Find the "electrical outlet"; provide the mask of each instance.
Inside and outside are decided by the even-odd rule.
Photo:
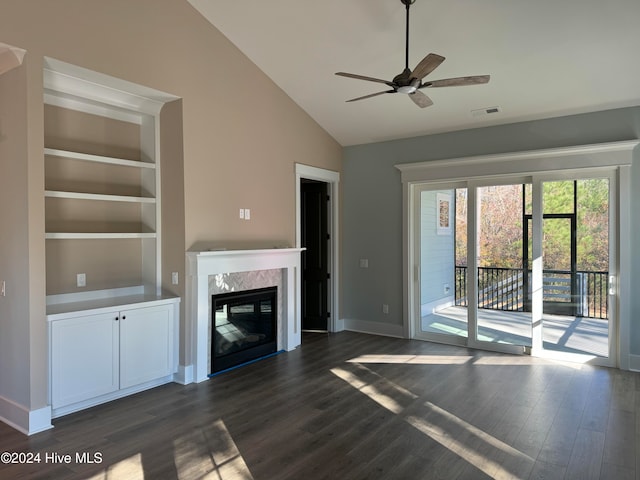
[[[382,310],[383,314],[389,314],[389,305],[387,304],[383,304],[382,306]]]
[[[172,272],[171,277],[173,286],[174,285],[178,285],[179,281],[179,279],[178,272]]]
[[[78,274],[77,275],[77,287],[85,287],[86,285],[86,274],[84,273],[80,273]]]
[[[368,268],[369,266],[368,259],[364,258],[365,259],[360,259],[359,264],[361,269],[362,268]]]
[[[240,219],[244,219],[245,217],[245,209],[241,208],[240,210],[239,208],[239,217]]]

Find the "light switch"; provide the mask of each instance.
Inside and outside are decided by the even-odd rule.
[[[360,259],[360,267],[363,268],[368,268],[368,259]]]
[[[84,273],[80,273],[78,274],[77,275],[77,287],[85,287],[86,285],[86,274]]]

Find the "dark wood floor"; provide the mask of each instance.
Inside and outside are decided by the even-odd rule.
[[[469,479],[500,478],[527,479],[640,479],[640,374],[611,369],[555,363],[529,357],[517,357],[420,342],[345,332],[337,334],[306,334],[301,348],[228,372],[200,384],[184,386],[172,384],[54,420],[55,429],[27,437],[0,423],[0,451],[40,453],[40,464],[0,466],[0,478],[201,479],[403,479]],[[46,463],[53,454],[73,456],[70,465]],[[85,454],[101,463],[79,463],[75,453]]]

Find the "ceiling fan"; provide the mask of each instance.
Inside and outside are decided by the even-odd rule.
[[[486,75],[460,77],[422,82],[425,77],[439,66],[446,58],[431,52],[420,62],[412,72],[408,67],[409,57],[409,8],[416,0],[400,0],[406,7],[406,36],[405,69],[391,81],[365,76],[342,72],[337,72],[336,75],[368,81],[386,84],[393,89],[346,100],[352,102],[390,93],[406,93],[416,105],[423,108],[433,105],[432,100],[420,90],[426,88],[485,84],[489,82],[490,76]]]

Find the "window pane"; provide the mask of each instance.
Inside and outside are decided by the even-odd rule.
[[[543,185],[543,202],[544,214],[561,214],[574,213],[574,183],[573,179],[568,181],[563,181],[545,182]]]

